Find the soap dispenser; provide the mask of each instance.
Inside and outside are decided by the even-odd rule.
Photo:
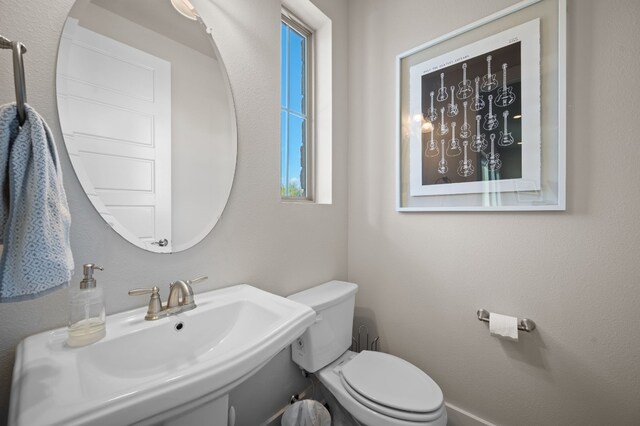
[[[80,283],[79,288],[74,288],[70,290],[70,305],[69,320],[67,345],[71,347],[75,347],[84,346],[95,342],[106,336],[105,319],[105,308],[102,288],[96,286],[96,281],[93,277],[93,272],[97,269],[102,271],[103,268],[91,263],[83,264],[83,269],[84,277]]]

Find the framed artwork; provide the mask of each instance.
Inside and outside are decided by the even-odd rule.
[[[565,210],[565,32],[566,10],[565,0],[527,0],[397,56],[398,123],[397,130],[398,165],[397,206],[398,211],[486,210]]]

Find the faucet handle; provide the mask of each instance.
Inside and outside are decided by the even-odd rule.
[[[185,282],[189,285],[195,284],[206,280],[208,279],[208,276],[202,276],[189,280],[188,280]]]
[[[145,317],[146,320],[154,320],[159,318],[162,310],[162,303],[159,294],[159,288],[155,286],[151,288],[140,288],[129,290],[128,294],[131,296],[143,295],[151,293],[151,298],[149,302],[147,313]]]
[[[142,288],[132,289],[128,291],[128,295],[133,296],[148,294],[158,294],[159,292],[159,288],[154,286],[155,287],[149,288]]]

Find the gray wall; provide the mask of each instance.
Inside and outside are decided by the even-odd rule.
[[[82,263],[94,262],[105,267],[105,271],[97,275],[98,283],[105,288],[108,314],[145,305],[146,299],[128,297],[127,290],[134,287],[161,285],[163,297],[167,295],[167,281],[207,274],[210,278],[195,291],[200,292],[239,283],[248,283],[280,295],[287,295],[327,280],[338,278],[347,279],[347,181],[346,174],[347,140],[347,106],[339,97],[347,91],[346,43],[334,42],[333,205],[280,204],[279,185],[279,40],[280,1],[274,0],[213,1],[218,17],[212,24],[216,41],[228,71],[236,104],[238,124],[238,162],[233,189],[226,210],[210,235],[202,242],[186,252],[170,255],[150,254],[130,245],[108,227],[94,210],[77,181],[67,157],[58,123],[54,84],[57,46],[66,15],[73,4],[73,0],[16,2],[0,0],[2,15],[1,33],[6,37],[24,42],[28,49],[25,59],[28,100],[51,125],[62,159],[64,178],[72,215],[72,247],[77,265],[72,284],[78,285]],[[64,325],[67,319],[66,289],[33,301],[0,305],[0,425],[5,422],[15,345],[26,336]],[[339,0],[316,0],[316,4],[333,20],[334,40],[346,40],[346,4]],[[10,52],[2,50],[0,58],[0,103],[14,101]]]
[[[516,1],[479,2],[472,0],[441,1],[431,0],[349,0],[350,195],[349,218],[349,279],[362,285],[357,300],[360,315],[374,317],[385,350],[404,357],[427,371],[442,387],[447,401],[498,425],[640,425],[640,332],[636,329],[640,319],[640,265],[637,248],[640,238],[638,222],[640,169],[636,166],[640,153],[635,127],[640,89],[636,74],[640,66],[640,1],[568,1],[568,108],[567,213],[399,213],[395,211],[395,55],[497,10]],[[474,318],[478,308],[533,318],[539,328],[516,344],[490,337],[486,325]]]

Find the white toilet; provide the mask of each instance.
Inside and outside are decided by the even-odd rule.
[[[292,346],[292,358],[301,368],[316,375],[320,381],[333,395],[340,404],[359,422],[367,426],[446,426],[447,416],[441,389],[428,375],[410,363],[392,355],[379,352],[365,351],[357,353],[348,350],[352,342],[352,327],[357,284],[338,281],[332,281],[292,295],[288,298],[307,305],[316,310],[316,320]]]

